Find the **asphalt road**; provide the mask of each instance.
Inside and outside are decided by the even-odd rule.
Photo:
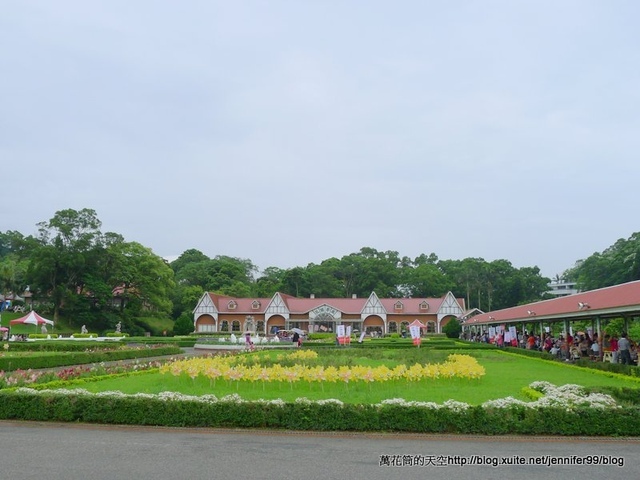
[[[542,437],[498,437],[328,433],[134,427],[0,421],[0,479],[81,480],[248,479],[324,479],[409,479],[512,480],[635,479],[640,479],[640,438],[608,439]],[[552,466],[499,464],[543,460],[559,461],[565,456],[573,465]],[[497,462],[498,466],[460,464],[472,461]],[[592,465],[596,462],[608,461],[608,465]]]

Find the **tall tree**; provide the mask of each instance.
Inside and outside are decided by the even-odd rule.
[[[88,268],[88,260],[101,245],[102,235],[100,231],[101,223],[98,219],[95,211],[91,209],[83,209],[79,211],[68,209],[59,211],[48,221],[39,223],[38,245],[33,253],[29,271],[29,277],[33,278],[42,292],[49,295],[54,305],[54,321],[58,321],[60,310],[64,301],[77,293],[78,289],[82,290]]]
[[[277,292],[282,290],[282,280],[286,271],[277,267],[268,267],[263,271],[261,276],[257,280],[254,286],[254,296],[263,298],[267,297],[271,297]]]
[[[624,283],[640,279],[640,232],[635,232],[627,239],[620,239],[602,252],[596,252],[586,259],[578,261],[574,267],[566,272],[577,280],[579,287],[583,290],[590,290]]]
[[[452,280],[448,277],[435,265],[431,263],[422,263],[413,268],[408,268],[404,270],[404,274],[405,294],[413,297],[439,297],[445,294],[454,287]]]
[[[164,314],[170,314],[172,307],[170,299],[170,294],[175,285],[173,271],[166,261],[152,252],[152,250],[136,242],[128,242],[120,245],[121,253],[125,260],[125,267],[120,272],[119,276],[114,276],[112,282],[121,289],[122,309],[126,303],[132,303],[133,306]]]

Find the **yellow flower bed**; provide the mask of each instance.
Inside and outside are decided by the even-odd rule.
[[[214,381],[220,378],[233,381],[287,382],[291,383],[300,381],[313,382],[380,382],[396,380],[417,381],[442,378],[449,379],[455,378],[476,379],[485,375],[485,370],[474,358],[467,355],[453,354],[442,364],[415,364],[411,366],[399,365],[392,369],[384,365],[376,367],[360,366],[346,367],[348,366],[335,367],[311,366],[296,364],[290,367],[284,367],[278,363],[268,368],[258,364],[248,365],[237,363],[237,359],[223,356],[206,358],[195,358],[168,363],[160,367],[160,373],[178,376],[186,374],[193,379],[202,376]],[[316,358],[318,353],[311,351],[289,354],[288,359]]]

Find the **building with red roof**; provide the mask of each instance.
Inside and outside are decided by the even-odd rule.
[[[426,326],[426,332],[440,333],[444,325],[453,318],[459,318],[465,310],[463,299],[458,299],[450,292],[440,298],[379,298],[373,291],[368,298],[314,298],[299,298],[277,292],[270,298],[238,298],[206,292],[201,298],[193,311],[194,319],[194,331],[198,333],[219,332],[243,332],[255,325],[255,331],[266,335],[281,329],[299,328],[311,332],[335,332],[337,325],[351,326],[352,330],[374,332],[381,334],[399,332],[406,329],[408,325],[417,320]]]
[[[508,325],[522,326],[522,329],[536,329],[544,330],[544,326],[556,323],[564,323],[564,331],[569,331],[570,323],[574,321],[591,321],[593,325],[593,330],[599,334],[601,329],[601,322],[613,318],[624,318],[626,329],[631,319],[640,317],[640,281],[634,281],[618,285],[574,294],[485,313],[478,314],[463,321],[463,330],[468,331],[485,331],[489,326]]]

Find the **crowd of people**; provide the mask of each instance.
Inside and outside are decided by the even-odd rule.
[[[619,336],[606,334],[600,339],[597,334],[589,332],[578,332],[574,335],[570,334],[556,336],[550,332],[540,335],[525,332],[517,332],[517,337],[508,335],[505,343],[505,332],[496,332],[492,338],[488,332],[473,334],[464,334],[463,338],[472,341],[490,343],[499,347],[510,346],[546,352],[562,360],[573,361],[582,358],[590,359],[596,361],[607,361],[629,365],[638,365],[638,352],[640,348],[637,342],[630,340],[625,332]]]

